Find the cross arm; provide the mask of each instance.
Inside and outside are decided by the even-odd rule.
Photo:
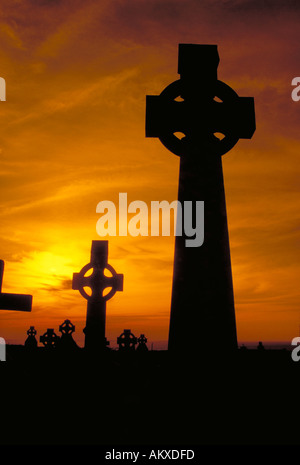
[[[30,312],[32,308],[32,296],[30,295],[20,294],[1,293],[0,296],[0,309],[3,310],[14,310],[19,311]]]
[[[30,312],[32,308],[32,295],[22,294],[2,293],[2,285],[4,269],[4,261],[0,259],[0,310],[12,310]]]
[[[83,276],[81,271],[78,273],[73,273],[72,290],[79,290],[84,287],[90,287],[92,290],[98,287],[102,290],[108,287],[112,287],[117,291],[123,291],[123,281],[124,275],[116,273],[115,275],[109,277],[102,274],[98,276],[98,275]]]
[[[123,289],[124,275],[122,274],[116,274],[116,275],[110,278],[107,278],[113,280],[113,285],[112,287],[117,291],[121,291],[122,293]]]
[[[250,139],[255,131],[255,123],[254,100],[252,97],[238,97],[219,103],[212,100],[208,102],[200,102],[196,105],[182,101],[169,100],[162,96],[146,96],[146,137],[161,137],[168,133],[183,132],[186,136],[192,128],[198,127],[201,132],[205,129],[213,133],[218,132],[233,134],[239,138]]]

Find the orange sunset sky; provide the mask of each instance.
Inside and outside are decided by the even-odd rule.
[[[68,317],[76,326],[75,339],[82,346],[87,303],[71,286],[72,274],[89,262],[91,241],[101,239],[96,232],[96,205],[103,199],[117,202],[119,192],[128,192],[128,201],[173,200],[177,198],[179,159],[164,148],[158,140],[145,138],[145,94],[158,94],[177,77],[178,43],[218,44],[220,59],[218,77],[236,90],[240,96],[255,96],[257,129],[252,140],[241,140],[223,160],[238,334],[239,341],[289,341],[299,333],[299,246],[300,103],[291,100],[291,78],[300,75],[300,6],[298,1],[130,0],[101,1],[31,0],[5,2],[0,0],[0,76],[6,79],[7,89],[6,102],[0,102],[0,157],[1,195],[0,258],[5,260],[3,291],[34,294],[32,313],[0,311],[0,336],[12,343],[24,343],[29,325],[35,325],[40,336],[48,327],[56,329]],[[109,263],[120,273],[124,273],[124,293],[118,293],[107,303],[107,336],[113,347],[124,328],[130,328],[138,336],[142,331],[156,347],[162,347],[168,336],[174,244],[174,237],[128,237],[109,237]]]

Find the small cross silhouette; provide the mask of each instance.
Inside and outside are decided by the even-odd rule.
[[[52,329],[48,328],[46,332],[42,335],[40,337],[40,341],[46,348],[51,349],[55,348],[60,338],[55,334],[54,329]]]
[[[135,350],[135,346],[137,343],[137,339],[131,331],[130,329],[124,329],[124,331],[117,339],[117,343],[119,346],[119,350]]]
[[[78,290],[83,297],[88,301],[87,306],[86,326],[84,330],[85,336],[85,348],[94,350],[103,349],[109,344],[105,337],[106,311],[106,301],[112,298],[117,291],[123,291],[123,274],[117,274],[113,267],[107,263],[108,257],[108,241],[92,241],[91,256],[90,263],[84,266],[80,272],[73,274],[72,290]],[[85,288],[90,288],[90,295],[86,292]],[[92,274],[87,274],[91,269]],[[109,291],[105,294],[106,288]]]

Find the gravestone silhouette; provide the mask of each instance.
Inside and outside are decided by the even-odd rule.
[[[30,312],[32,307],[32,295],[20,294],[2,293],[2,286],[4,270],[4,261],[0,259],[0,310],[10,310],[23,311]]]
[[[257,347],[258,352],[259,351],[264,351],[265,349],[265,348],[262,342],[260,340]]]
[[[40,337],[40,342],[48,349],[55,349],[59,343],[59,337],[54,331],[54,329],[48,328],[46,332],[42,335]]]
[[[28,349],[33,349],[37,348],[37,340],[35,336],[36,336],[37,332],[34,326],[30,326],[29,330],[27,332],[28,337],[27,338],[24,344],[25,348]]]
[[[136,351],[141,352],[147,352],[148,350],[147,343],[147,339],[145,335],[143,334],[141,334],[137,340],[138,344]]]
[[[123,333],[117,338],[117,343],[119,346],[119,350],[124,351],[133,351],[135,350],[135,346],[137,343],[137,339],[131,331],[130,329],[124,329]]]
[[[70,350],[77,349],[78,347],[75,341],[72,336],[72,335],[75,331],[75,325],[72,324],[70,320],[66,319],[59,327],[59,331],[62,334],[59,341],[59,349],[66,350]]]
[[[217,68],[220,61],[216,45],[179,44],[178,72],[181,78],[167,86],[159,96],[146,96],[146,137],[157,137],[167,149],[180,157],[180,166],[178,199],[184,207],[184,201],[191,201],[195,213],[196,201],[204,201],[204,244],[199,247],[185,246],[187,237],[184,230],[185,213],[183,208],[182,223],[182,236],[176,236],[169,335],[169,350],[177,352],[188,351],[197,355],[208,354],[210,349],[220,343],[223,351],[237,349],[237,340],[227,218],[221,156],[230,150],[240,138],[251,138],[255,130],[254,98],[239,97],[233,89],[217,79]],[[184,137],[180,139],[175,133],[183,133]],[[186,344],[186,336],[190,338]]]
[[[106,310],[106,304],[107,300],[111,299],[117,291],[123,291],[123,274],[117,274],[113,267],[107,263],[108,257],[108,241],[92,241],[91,254],[90,263],[83,267],[81,271],[73,274],[72,290],[78,290],[84,298],[88,301],[87,306],[86,326],[84,330],[85,336],[85,348],[94,351],[102,350],[109,344],[105,336]],[[92,293],[89,295],[84,288],[89,287]],[[106,293],[106,289],[111,289]],[[90,270],[93,270],[90,275]]]

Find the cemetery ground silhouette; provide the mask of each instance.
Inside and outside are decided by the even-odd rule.
[[[2,364],[1,392],[2,396],[1,416],[3,424],[1,439],[2,444],[209,444],[294,444],[299,442],[297,423],[299,408],[297,397],[300,375],[298,364],[293,362],[288,350],[237,350],[232,358],[222,351],[222,345],[219,340],[218,349],[210,355],[206,353],[200,358],[188,357],[188,350],[181,358],[168,351],[140,351],[136,348],[127,350],[112,350],[108,348],[95,357],[88,350],[68,344],[64,348],[56,341],[56,347],[43,347],[7,346],[8,363]],[[62,332],[60,340],[67,334]],[[67,337],[73,338],[71,331]]]

